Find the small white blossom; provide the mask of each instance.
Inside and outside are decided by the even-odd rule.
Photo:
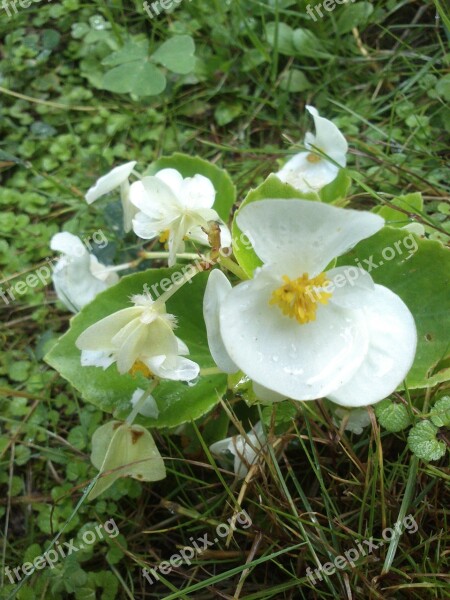
[[[176,263],[176,254],[184,251],[184,240],[189,239],[204,244],[208,244],[207,234],[201,228],[208,229],[208,221],[216,221],[220,223],[222,246],[229,246],[232,241],[227,227],[220,219],[216,211],[212,208],[215,198],[216,192],[212,183],[209,179],[199,174],[192,177],[184,178],[177,170],[169,168],[159,171],[155,176],[145,177],[131,185],[130,192],[130,200],[139,211],[133,220],[133,230],[140,237],[144,239],[153,239],[159,237],[168,243],[169,255],[169,267]]]
[[[115,362],[120,374],[140,372],[147,376],[155,375],[163,379],[190,381],[199,375],[199,366],[194,362],[184,357],[189,354],[188,347],[173,333],[177,323],[175,316],[166,312],[165,304],[152,300],[149,295],[136,295],[131,298],[134,306],[123,309],[108,316],[87,328],[77,339],[76,346],[82,350],[81,361],[82,366],[96,366],[106,369]]]
[[[216,442],[210,446],[211,453],[218,456],[223,456],[230,452],[234,457],[234,471],[239,479],[244,478],[253,464],[257,462],[260,457],[260,452],[266,442],[266,438],[264,434],[261,422],[258,422],[245,436],[238,435]]]
[[[315,134],[308,132],[305,137],[304,144],[307,150],[293,156],[276,175],[282,181],[303,192],[317,192],[336,178],[340,167],[346,167],[346,156],[348,149],[348,145],[344,137],[339,130],[331,121],[319,116],[318,110],[311,106],[305,107],[313,117],[315,125]]]
[[[63,253],[55,267],[52,276],[54,287],[58,297],[70,311],[76,313],[85,305],[92,301],[98,293],[117,283],[119,278],[115,272],[115,267],[108,267],[100,263],[96,257],[88,252],[81,240],[76,236],[67,232],[60,232],[53,236],[50,243],[51,249]]]

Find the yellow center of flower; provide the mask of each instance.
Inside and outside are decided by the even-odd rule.
[[[321,161],[321,157],[319,155],[311,153],[309,153],[306,158],[308,162],[313,163],[317,163]]]
[[[150,369],[141,361],[137,360],[133,365],[130,370],[129,373],[133,376],[134,376],[139,373],[143,375],[145,377],[150,378],[154,377],[154,375]]]
[[[168,229],[162,232],[162,233],[159,237],[159,242],[162,244],[164,244],[169,240],[170,230]]]
[[[316,314],[318,303],[323,304],[327,304],[332,294],[323,289],[330,281],[326,278],[326,274],[322,273],[311,280],[306,272],[300,277],[292,281],[287,275],[283,276],[284,285],[274,291],[269,302],[270,305],[277,305],[281,310],[284,315],[294,318],[301,324],[305,324],[316,319]]]

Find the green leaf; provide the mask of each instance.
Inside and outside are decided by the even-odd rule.
[[[102,474],[90,492],[88,499],[93,500],[110,487],[119,477],[131,477],[140,481],[158,481],[166,477],[165,466],[151,434],[147,429],[138,425],[129,425],[115,420],[98,428],[92,437],[92,450],[91,459],[92,463]]]
[[[226,171],[209,162],[199,158],[190,156],[180,153],[175,153],[167,157],[163,157],[152,163],[146,173],[146,175],[152,175],[164,168],[173,168],[179,171],[183,177],[191,177],[197,174],[201,174],[211,180],[216,191],[216,198],[214,204],[214,208],[226,224],[229,220],[232,207],[236,199],[236,189],[230,177]]]
[[[387,225],[394,227],[403,227],[412,221],[403,211],[406,211],[411,214],[415,214],[419,215],[423,214],[423,199],[422,194],[417,192],[394,198],[388,203],[394,207],[400,207],[401,211],[386,205],[379,206],[373,211],[385,219]]]
[[[437,440],[436,435],[439,429],[428,420],[423,420],[413,427],[410,431],[408,437],[408,446],[415,455],[422,459],[427,461],[438,460],[446,454],[446,446],[445,442]]]
[[[307,29],[302,28],[298,28],[292,32],[292,41],[296,51],[296,54],[307,57],[322,57],[327,54],[323,52],[323,42]]]
[[[435,404],[431,410],[430,416],[431,420],[435,426],[440,427],[450,427],[450,396],[442,396]]]
[[[450,101],[450,73],[448,73],[439,80],[435,87],[437,94],[446,101]]]
[[[193,71],[195,66],[195,44],[193,38],[188,35],[175,36],[163,43],[152,56],[153,60],[161,64],[172,72],[179,74],[187,74]]]
[[[232,233],[234,254],[239,264],[250,278],[255,269],[262,264],[250,244],[248,239],[244,235],[238,226],[236,220],[236,216],[243,207],[249,203],[266,199],[295,199],[318,200],[314,194],[303,193],[297,190],[288,184],[283,182],[275,175],[271,174],[261,185],[254,189],[250,190],[239,209],[235,214],[232,226]]]
[[[151,96],[160,94],[166,88],[166,81],[165,77],[156,66],[148,62],[142,61],[136,61],[114,67],[103,76],[102,88],[112,92],[121,93],[132,93],[138,96]]]
[[[281,54],[293,56],[297,53],[293,42],[293,29],[285,23],[279,22],[268,22],[265,27],[266,33],[266,38],[269,44]]]
[[[170,269],[152,269],[125,277],[116,285],[101,293],[77,315],[72,318],[69,330],[44,359],[83,394],[85,400],[120,419],[126,418],[131,410],[131,397],[136,388],[147,389],[149,381],[138,373],[135,377],[128,374],[119,375],[115,363],[106,370],[94,367],[80,367],[80,352],[75,345],[76,339],[87,327],[108,315],[129,306],[129,297],[134,294],[143,293],[144,285],[148,285],[153,296],[160,295],[162,289],[159,283],[163,280],[170,283],[170,278],[174,273],[183,272],[181,266]],[[137,421],[152,427],[173,427],[201,416],[213,408],[226,389],[226,375],[201,375],[195,385],[174,381],[162,381],[152,394],[156,401],[159,411],[158,419],[138,417]],[[190,351],[190,358],[199,364],[202,369],[216,367],[209,352],[202,312],[203,296],[208,274],[200,273],[173,295],[167,303],[167,310],[179,318],[176,333],[187,345]]]
[[[374,410],[380,424],[388,431],[393,433],[401,431],[411,425],[411,418],[405,405],[393,402],[389,399],[385,399],[375,405]]]
[[[214,112],[214,116],[216,121],[219,126],[223,126],[226,125],[242,114],[243,110],[242,104],[239,102],[230,103],[232,102],[220,102],[216,108]]]
[[[311,88],[311,84],[304,73],[297,69],[290,69],[283,72],[280,78],[280,88],[288,92],[293,93],[301,92]]]
[[[340,34],[350,32],[353,28],[362,26],[366,24],[374,9],[373,5],[369,2],[358,2],[341,8],[337,22],[337,28]]]
[[[418,345],[414,363],[407,377],[407,385],[411,388],[431,387],[449,379],[450,367],[441,361],[449,356],[450,306],[450,296],[447,291],[450,277],[450,252],[439,242],[418,238],[413,234],[403,230],[385,226],[380,232],[359,244],[347,254],[338,259],[337,266],[359,266],[368,271],[376,283],[386,286],[400,296],[408,307],[414,317],[418,333]]]
[[[347,204],[346,200],[352,181],[350,177],[345,169],[339,169],[338,174],[335,179],[320,190],[319,195],[321,200],[326,203],[332,203],[342,205],[340,206]]]
[[[146,42],[138,44],[134,42],[129,41],[119,50],[102,59],[102,65],[109,66],[116,66],[136,61],[144,61],[148,56],[148,43]]]

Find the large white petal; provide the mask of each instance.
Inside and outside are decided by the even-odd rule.
[[[131,321],[142,314],[142,308],[136,307],[129,307],[111,314],[90,326],[80,334],[75,343],[77,347],[82,350],[114,350],[115,346],[112,342],[113,337],[124,327]]]
[[[283,200],[267,199],[245,205],[237,214],[237,224],[251,239],[256,253],[264,263],[278,265],[281,272],[295,278],[307,273],[312,277],[322,272],[332,259],[345,253],[360,241],[372,235],[382,228],[384,221],[381,217],[370,212],[339,208],[318,202],[296,199]]]
[[[211,208],[214,202],[216,193],[215,189],[211,181],[203,175],[198,174],[193,177],[187,178],[184,180],[182,188],[180,192],[180,199],[188,209],[192,210],[204,208],[208,209]]]
[[[198,377],[200,370],[199,365],[190,359],[174,355],[172,355],[164,358],[166,359],[162,362],[158,359],[161,357],[152,357],[145,360],[145,363],[155,375],[165,379],[173,380],[190,381]]]
[[[129,195],[131,203],[137,208],[151,218],[155,220],[175,218],[180,212],[180,204],[177,197],[169,186],[161,179],[155,176],[148,176],[139,181],[133,183],[130,187]]]
[[[326,155],[332,159],[342,167],[346,166],[346,154],[348,150],[348,145],[346,139],[335,125],[327,119],[319,116],[318,110],[311,106],[306,106],[307,109],[313,117],[316,131],[315,135],[309,133],[305,137],[305,146],[314,147],[318,148]]]
[[[113,353],[106,351],[99,351],[83,350],[81,353],[81,366],[91,366],[100,367],[106,370],[110,365],[114,363],[116,359]]]
[[[230,358],[223,342],[220,331],[220,308],[223,302],[232,289],[231,285],[227,278],[219,269],[215,269],[210,273],[205,291],[203,305],[203,313],[206,326],[208,343],[211,354],[218,367],[223,371],[230,374],[235,373],[239,370],[235,363]]]
[[[326,272],[326,278],[330,281],[330,285],[325,287],[326,291],[332,294],[329,300],[332,303],[346,308],[361,309],[366,302],[372,302],[373,295],[375,290],[375,285],[372,278],[367,271],[353,266],[344,266],[331,269]]]
[[[155,176],[166,184],[171,190],[173,194],[179,198],[180,197],[183,184],[183,177],[180,172],[172,168],[168,168],[158,171]]]
[[[352,377],[363,361],[368,345],[368,336],[363,311],[351,311],[332,304],[318,306],[316,320],[302,325],[284,315],[278,307],[269,304],[273,286],[260,287],[258,274],[255,279],[238,285],[225,297],[220,314],[221,335],[231,360],[253,380],[263,386],[278,393],[297,400],[309,400],[324,396],[339,388]]]
[[[122,184],[130,175],[136,164],[136,161],[131,161],[129,162],[114,168],[108,173],[100,178],[88,191],[85,197],[88,204],[90,204],[100,197],[108,193]]]
[[[327,396],[331,400],[343,406],[362,406],[376,403],[389,395],[402,383],[411,367],[415,356],[417,340],[417,334],[414,320],[409,310],[402,300],[394,293],[384,286],[376,285],[374,292],[370,297],[366,293],[361,299],[361,303],[364,307],[369,333],[369,348],[361,365],[353,376],[347,383]],[[359,291],[355,290],[355,296]]]
[[[173,218],[168,216],[167,220],[161,219],[155,219],[147,215],[142,212],[138,212],[132,222],[133,231],[140,237],[143,239],[153,239],[160,236],[164,232],[172,227],[174,222]]]

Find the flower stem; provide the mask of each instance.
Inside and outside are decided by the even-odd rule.
[[[141,408],[157,386],[159,382],[159,380],[155,378],[152,382],[149,387],[146,391],[137,402],[128,416],[126,420],[126,424],[130,426],[132,425]]]
[[[206,368],[200,369],[200,376],[206,376],[220,374],[224,374],[224,372],[220,369],[217,367],[209,367],[211,368]]]
[[[245,272],[239,265],[230,258],[225,256],[220,256],[218,259],[218,263],[234,274],[242,280],[248,280],[249,276]]]
[[[165,292],[155,300],[155,303],[164,304],[169,300],[171,296],[177,292],[180,288],[192,279],[192,278],[203,270],[200,265],[188,265],[191,267],[190,270],[184,273],[181,279],[173,283],[173,285]]]
[[[163,251],[159,251],[149,252],[143,251],[139,253],[142,258],[149,259],[160,259],[169,257],[169,252]],[[199,258],[199,255],[195,253],[180,253],[176,255],[177,259],[194,260]]]

